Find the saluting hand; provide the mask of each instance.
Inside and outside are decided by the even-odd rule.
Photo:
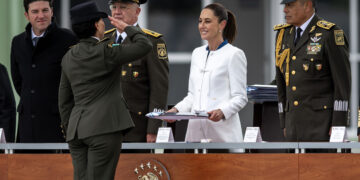
[[[121,20],[114,18],[110,16],[108,16],[109,19],[111,24],[116,27],[119,31],[123,32],[126,27],[129,26],[128,24]]]
[[[225,119],[223,112],[219,109],[215,110],[213,110],[209,112],[208,111],[209,117],[208,119],[213,121],[216,122],[220,121],[221,119]]]

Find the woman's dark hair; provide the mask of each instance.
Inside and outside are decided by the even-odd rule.
[[[224,20],[227,21],[223,34],[223,38],[227,40],[228,40],[229,43],[232,43],[234,40],[236,36],[237,31],[236,20],[234,14],[229,10],[228,10],[222,5],[218,3],[214,3],[206,6],[204,9],[209,9],[213,11],[215,16],[218,17],[219,23]]]
[[[97,18],[92,19],[89,21],[77,24],[73,24],[72,27],[73,32],[76,34],[79,39],[82,39],[90,37],[95,35],[95,34],[97,30],[95,24],[97,22],[101,19],[101,17],[97,17]]]
[[[26,13],[27,11],[28,13],[29,5],[30,3],[38,1],[45,1],[49,2],[49,5],[52,9],[53,7],[53,0],[25,0],[23,1],[23,5]]]

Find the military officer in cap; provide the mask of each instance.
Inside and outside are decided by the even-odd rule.
[[[155,142],[156,138],[157,130],[161,125],[161,121],[147,118],[145,115],[155,109],[165,109],[166,107],[168,90],[168,75],[169,71],[168,66],[168,57],[165,43],[161,34],[145,29],[141,29],[146,33],[148,38],[153,43],[153,50],[144,57],[134,62],[126,64],[122,66],[122,88],[125,99],[128,105],[131,116],[136,126],[125,135],[124,141],[131,142]],[[110,0],[109,3],[112,15],[114,17],[134,26],[140,26],[137,22],[141,10],[140,8],[140,4],[146,3],[147,0]],[[105,32],[105,36],[110,38],[113,42],[127,44],[131,40],[127,37],[127,33],[115,28]]]
[[[283,0],[280,4],[285,4],[284,11],[287,24],[278,25],[273,28],[277,31],[276,40],[276,80],[278,88],[279,101],[278,105],[279,109],[281,126],[288,141],[328,141],[331,133],[331,126],[346,126],[348,122],[349,103],[351,84],[351,75],[349,62],[348,43],[343,30],[333,23],[324,20],[317,16],[315,12],[315,0]]]
[[[66,141],[68,142],[74,168],[74,180],[110,180],[114,178],[116,168],[120,154],[123,135],[124,131],[134,126],[122,96],[120,78],[121,80],[121,65],[130,62],[147,54],[152,49],[152,45],[140,28],[129,25],[112,17],[109,17],[111,23],[119,29],[126,32],[131,39],[131,43],[124,45],[115,44],[107,38],[104,38],[105,26],[103,19],[109,16],[105,13],[99,11],[94,2],[90,1],[76,5],[70,9],[72,28],[76,35],[80,38],[80,42],[69,50],[62,59],[62,73],[59,92],[59,105],[62,126],[66,135]]]

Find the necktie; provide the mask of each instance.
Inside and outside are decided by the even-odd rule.
[[[41,37],[34,37],[33,40],[33,45],[36,46],[40,38]]]
[[[294,42],[295,47],[300,39],[302,30],[301,28],[297,28],[295,41]]]
[[[123,38],[121,37],[123,36],[119,36],[116,42],[117,44],[121,44]]]

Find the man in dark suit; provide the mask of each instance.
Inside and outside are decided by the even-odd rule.
[[[151,42],[146,37],[139,27],[130,26],[119,20],[109,17],[112,24],[119,29],[125,31],[128,35],[131,43],[124,45],[114,43],[107,38],[103,39],[105,28],[103,18],[108,17],[105,13],[99,12],[94,2],[86,2],[78,5],[72,8],[71,13],[72,29],[80,39],[79,43],[71,48],[64,57],[62,62],[63,72],[61,77],[61,81],[59,95],[59,105],[63,128],[66,133],[66,141],[68,141],[74,167],[74,180],[83,179],[106,180],[113,179],[120,154],[123,137],[123,133],[134,126],[122,95],[121,85],[120,81],[121,77],[121,65],[132,61],[146,55],[152,48]]]
[[[147,38],[153,43],[153,49],[144,57],[140,58],[133,62],[122,66],[122,90],[124,94],[124,97],[128,105],[131,116],[135,124],[135,127],[125,135],[124,141],[129,142],[155,142],[158,128],[161,126],[161,120],[150,119],[145,116],[148,112],[152,112],[155,108],[165,110],[167,101],[168,87],[168,75],[169,71],[168,66],[168,59],[166,45],[161,34],[145,29],[141,29],[147,34]],[[139,6],[147,1],[145,0],[110,0],[109,2],[112,16],[130,25],[139,26],[137,22],[141,10]],[[114,42],[128,44],[129,40],[126,33],[115,28],[106,32],[105,36],[110,38]]]
[[[16,117],[16,113],[15,102],[13,93],[8,74],[6,68],[1,63],[0,65],[0,128],[3,128],[5,132],[6,141],[9,142],[14,142],[15,140],[15,135]]]
[[[53,9],[52,0],[24,0],[25,16],[29,22],[24,32],[14,37],[12,41],[11,52],[11,73],[14,86],[20,97],[20,101],[18,107],[19,118],[17,142],[30,142],[34,143],[47,142],[65,142],[61,132],[60,123],[60,118],[58,108],[58,94],[61,72],[61,60],[63,56],[68,50],[70,46],[76,44],[77,40],[71,31],[60,28],[52,21],[53,17]]]
[[[284,10],[287,24],[278,25],[273,28],[277,31],[276,54],[276,80],[278,88],[279,102],[279,111],[281,126],[288,141],[329,141],[332,126],[346,126],[348,123],[348,118],[349,102],[351,86],[351,78],[347,38],[344,34],[343,30],[334,24],[326,21],[317,16],[315,12],[315,0],[283,0],[281,4],[285,4]]]

